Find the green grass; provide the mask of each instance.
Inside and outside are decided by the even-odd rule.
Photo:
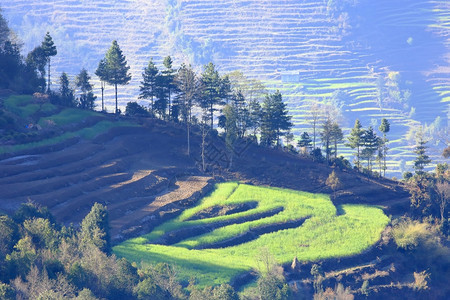
[[[289,263],[296,255],[300,261],[313,261],[326,258],[347,256],[360,253],[375,243],[380,237],[381,232],[390,220],[379,208],[362,205],[343,205],[339,208],[344,214],[336,215],[337,210],[327,195],[309,193],[283,189],[253,186],[235,183],[218,184],[214,193],[204,199],[195,207],[184,211],[180,216],[161,225],[148,234],[141,237],[128,240],[113,248],[115,254],[133,261],[150,263],[169,262],[176,264],[179,269],[180,279],[188,280],[192,275],[198,278],[200,285],[210,285],[228,282],[233,277],[242,272],[257,268],[258,264],[256,258],[265,246],[279,263]],[[166,233],[182,228],[199,226],[224,220],[232,220],[236,218],[270,210],[278,207],[284,207],[283,211],[273,216],[241,224],[233,224],[193,238],[189,238],[170,246],[151,244],[157,239]],[[225,248],[196,250],[195,247],[228,239],[260,225],[279,223],[298,219],[303,217],[309,217],[300,227],[278,231],[262,235],[255,240],[242,244]],[[250,210],[234,214],[199,220],[187,220],[203,209],[217,205],[243,203],[256,200],[259,206]]]
[[[5,108],[13,113],[17,114],[20,117],[25,119],[29,117],[39,111],[48,113],[49,112],[56,111],[57,107],[49,103],[45,103],[41,105],[36,103],[32,103],[32,96],[28,95],[14,95],[7,98],[4,102]]]
[[[77,131],[71,132],[67,132],[61,135],[51,138],[45,139],[35,142],[23,144],[3,146],[0,146],[0,154],[5,153],[11,153],[23,150],[32,149],[38,147],[52,145],[62,142],[74,137],[78,137],[86,139],[92,139],[100,134],[105,133],[114,127],[127,126],[137,126],[128,122],[119,122],[101,121],[91,127],[87,127]]]
[[[44,126],[50,121],[54,122],[55,124],[60,126],[73,123],[77,123],[91,116],[99,116],[100,114],[99,113],[87,110],[76,109],[72,108],[68,108],[63,110],[59,113],[55,115],[49,116],[51,117],[41,118],[39,121],[39,125]]]

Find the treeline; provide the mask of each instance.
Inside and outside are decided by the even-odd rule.
[[[81,300],[108,299],[144,299],[235,300],[240,299],[235,291],[229,284],[223,284],[212,287],[197,287],[195,278],[191,278],[189,282],[180,282],[176,267],[166,263],[151,265],[130,263],[111,254],[111,245],[109,233],[108,213],[105,206],[95,203],[89,213],[82,221],[80,228],[60,226],[46,208],[39,207],[32,203],[25,203],[12,216],[0,215],[0,299],[8,300],[17,299],[77,299]],[[284,281],[281,268],[268,263],[265,271],[260,273],[254,299],[288,299],[290,292]]]

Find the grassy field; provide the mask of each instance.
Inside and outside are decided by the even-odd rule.
[[[92,111],[73,108],[65,108],[61,110],[56,106],[50,103],[37,104],[32,102],[32,96],[26,95],[13,95],[4,100],[4,105],[7,110],[15,114],[24,121],[40,125],[44,130],[49,127],[54,126],[61,126],[69,124],[76,124],[82,122],[90,117],[103,115],[99,113]],[[67,140],[71,138],[78,137],[86,139],[92,139],[101,134],[105,133],[114,127],[125,126],[138,126],[132,123],[123,121],[115,122],[104,120],[96,123],[90,127],[86,127],[73,131],[68,131],[64,132],[59,135],[48,138],[44,138],[38,141],[20,144],[0,146],[0,154],[5,153],[9,153],[44,146],[56,144]],[[38,117],[42,114],[46,115],[46,117]]]
[[[171,262],[178,266],[181,279],[187,280],[192,276],[196,277],[201,285],[210,285],[228,282],[235,276],[245,271],[258,268],[258,256],[263,248],[267,248],[279,263],[288,263],[296,256],[301,261],[312,261],[326,258],[347,256],[360,253],[375,243],[380,237],[382,231],[390,220],[379,208],[362,205],[343,205],[336,208],[327,195],[315,194],[275,188],[259,187],[236,183],[218,184],[213,193],[201,201],[196,207],[186,210],[178,217],[161,225],[148,234],[141,237],[128,240],[113,248],[115,254],[133,261],[146,263]],[[282,211],[272,216],[248,222],[220,227],[208,233],[186,239],[171,245],[153,244],[164,235],[182,228],[203,226],[269,211],[281,207]],[[262,225],[277,224],[297,220],[303,218],[307,218],[301,227],[281,230],[261,235],[252,241],[224,248],[210,249],[205,245],[230,239]],[[256,208],[233,214],[194,220],[189,219],[202,210],[219,205],[229,205],[243,203],[257,200],[258,204]]]

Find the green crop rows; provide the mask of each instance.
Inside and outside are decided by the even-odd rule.
[[[295,256],[302,261],[312,261],[327,258],[347,256],[360,253],[375,243],[390,219],[379,208],[363,205],[343,205],[336,208],[327,195],[309,193],[283,189],[254,186],[236,183],[219,183],[214,192],[199,203],[196,207],[186,210],[178,217],[161,225],[146,235],[125,241],[114,248],[114,254],[132,261],[148,263],[169,262],[177,265],[181,279],[187,280],[194,275],[202,285],[211,285],[227,282],[240,273],[254,269],[258,266],[257,258],[262,249],[266,247],[279,263],[289,263]],[[222,248],[215,249],[209,245],[223,241],[229,241],[234,237],[242,236],[246,232],[265,226],[295,221],[301,219],[305,219],[303,224],[295,228],[285,229],[259,235],[256,239]],[[232,214],[215,216],[199,219],[190,219],[207,208],[240,204],[257,201],[257,207]],[[170,245],[156,244],[169,233],[188,232],[187,228],[199,228],[213,225],[219,222],[223,224],[228,221],[227,225],[216,228],[208,233],[185,238]],[[242,222],[237,221],[258,214],[275,210],[281,211],[273,215]]]

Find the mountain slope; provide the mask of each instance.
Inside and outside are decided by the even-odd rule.
[[[406,0],[354,1],[293,0],[275,1],[250,0],[246,1],[179,0],[123,1],[45,1],[4,0],[1,5],[11,26],[23,40],[27,51],[39,44],[46,30],[51,31],[59,51],[54,60],[53,82],[61,71],[67,71],[73,76],[84,66],[92,73],[113,39],[117,39],[128,59],[133,77],[130,85],[119,89],[121,106],[136,98],[142,70],[152,56],[159,64],[165,55],[172,55],[176,65],[189,61],[198,67],[212,60],[223,73],[240,69],[249,76],[261,79],[271,90],[280,89],[288,103],[295,125],[294,134],[310,129],[309,110],[311,103],[323,103],[325,99],[335,99],[343,115],[341,123],[347,131],[356,117],[362,119],[364,126],[375,125],[384,116],[392,122],[390,168],[402,171],[410,169],[405,158],[411,158],[411,140],[405,134],[419,124],[435,124],[430,133],[449,128],[448,119],[450,95],[450,4],[443,0],[410,1]],[[436,136],[433,144],[435,160],[446,141]],[[109,110],[113,104],[113,89],[108,88],[106,93]],[[97,95],[100,85],[96,83]]]

